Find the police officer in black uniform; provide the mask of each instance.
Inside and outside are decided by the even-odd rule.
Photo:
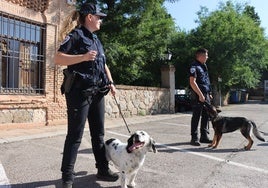
[[[65,142],[61,169],[62,173],[63,188],[71,188],[74,180],[74,167],[77,155],[78,149],[80,145],[86,120],[88,120],[89,124],[93,152],[95,158],[97,171],[97,178],[106,181],[115,181],[118,179],[118,175],[110,170],[105,156],[104,137],[104,115],[105,111],[104,102],[104,95],[110,90],[113,96],[116,91],[110,71],[107,66],[103,48],[101,43],[97,37],[93,32],[100,29],[101,18],[106,16],[106,14],[100,12],[95,4],[88,3],[84,3],[73,13],[72,18],[76,15],[80,24],[67,35],[55,56],[55,63],[61,65],[67,65],[67,69],[64,70],[64,82],[62,86],[62,92],[65,94],[67,106],[68,124],[68,130]]]
[[[208,58],[208,50],[203,48],[196,50],[195,57],[195,61],[191,64],[190,69],[190,78],[191,94],[192,108],[191,131],[191,145],[198,146],[200,146],[200,142],[203,143],[209,143],[213,142],[209,139],[208,135],[209,131],[208,124],[209,118],[207,113],[203,108],[203,102],[206,101],[210,104],[210,99],[212,98],[211,93],[211,88],[209,76],[208,71],[206,64],[206,62]],[[201,134],[200,141],[199,143],[198,136],[198,126],[200,118],[201,115],[201,122],[200,130]]]

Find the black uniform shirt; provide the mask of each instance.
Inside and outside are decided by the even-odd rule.
[[[80,27],[75,29],[70,32],[62,43],[58,51],[64,53],[73,55],[80,54],[84,54],[91,50],[93,50],[97,51],[97,55],[95,61],[85,61],[77,64],[71,65],[68,66],[68,70],[72,72],[72,71],[76,71],[82,73],[93,75],[98,78],[96,79],[102,79],[104,83],[108,81],[107,76],[105,71],[105,67],[106,59],[104,52],[103,47],[100,41],[95,34],[92,33],[83,26]]]
[[[190,67],[190,76],[194,77],[196,78],[196,82],[198,86],[202,92],[203,93],[207,93],[211,92],[210,81],[208,73],[208,70],[206,64],[203,64],[196,60],[196,61],[193,62]]]

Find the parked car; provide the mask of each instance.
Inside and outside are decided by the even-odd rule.
[[[175,94],[175,112],[180,112],[191,111],[192,107],[191,106],[190,96],[186,94]]]

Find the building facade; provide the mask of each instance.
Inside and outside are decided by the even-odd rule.
[[[0,40],[1,44],[0,49],[0,82],[1,86],[0,91],[0,112],[1,125],[5,125],[20,126],[24,124],[37,126],[36,125],[56,124],[60,121],[66,118],[66,114],[64,98],[60,95],[59,90],[60,83],[62,79],[61,69],[55,66],[53,62],[53,55],[58,45],[57,36],[62,17],[74,8],[62,0],[55,1],[43,0],[2,0],[0,3],[1,8],[0,13]]]

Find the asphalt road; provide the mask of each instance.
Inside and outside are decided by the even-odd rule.
[[[136,180],[137,188],[204,188],[251,188],[268,187],[268,149],[267,151],[268,142],[262,142],[253,137],[255,141],[251,150],[247,151],[243,150],[243,146],[247,144],[247,140],[237,131],[232,133],[224,134],[221,143],[217,149],[208,148],[206,144],[196,147],[189,145],[190,137],[190,125],[191,113],[173,115],[170,119],[161,120],[152,118],[149,122],[133,124],[130,127],[131,131],[140,130],[144,130],[152,136],[157,143],[158,154],[148,153],[144,165],[139,172]],[[20,140],[21,141],[0,144],[0,188],[37,188],[35,187],[57,188],[61,188],[61,175],[60,168],[63,146],[65,135],[60,134],[49,137]],[[75,169],[76,173],[75,188],[120,188],[120,181],[110,183],[106,182],[98,181],[95,176],[96,170],[88,131],[85,131],[84,138],[80,147]],[[268,141],[268,104],[258,103],[250,103],[246,104],[230,105],[222,108],[223,111],[221,115],[230,116],[244,116],[255,121],[259,129],[264,132],[264,138]],[[125,126],[107,128],[106,133],[106,139],[113,137],[126,141],[129,136]],[[214,131],[211,129],[211,139]],[[112,165],[111,169],[116,170]]]

